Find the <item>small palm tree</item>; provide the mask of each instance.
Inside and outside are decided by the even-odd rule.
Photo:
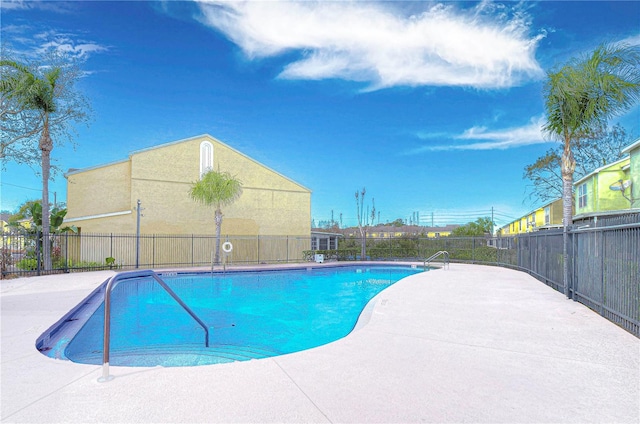
[[[565,292],[568,296],[568,288],[567,227],[572,224],[573,188],[573,175],[576,164],[571,148],[572,144],[596,133],[600,128],[604,128],[610,118],[626,111],[640,100],[640,49],[636,46],[620,45],[601,45],[589,55],[572,60],[559,69],[548,73],[544,93],[547,120],[543,128],[544,132],[563,143],[563,153],[561,159],[561,172],[563,184],[563,224],[565,232],[564,266]]]
[[[221,208],[229,205],[236,201],[242,194],[242,182],[227,172],[214,171],[212,170],[204,174],[199,181],[192,183],[189,193],[191,198],[205,205],[215,207],[215,213],[214,217],[216,228],[216,239],[215,262],[216,264],[220,263],[220,242],[221,228],[223,216]]]
[[[57,98],[60,94],[57,83],[62,71],[61,67],[54,67],[38,74],[27,66],[13,61],[1,60],[0,66],[14,70],[7,78],[3,78],[0,89],[7,98],[13,100],[19,104],[22,109],[36,111],[40,117],[39,125],[41,129],[39,144],[41,154],[43,191],[42,192],[42,223],[43,239],[48,241],[50,229],[48,186],[50,178],[51,168],[50,160],[53,144],[50,134],[50,116],[57,111]],[[44,243],[43,255],[45,270],[51,270],[51,255],[49,243]]]

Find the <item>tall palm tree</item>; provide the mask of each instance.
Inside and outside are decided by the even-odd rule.
[[[242,182],[230,174],[231,173],[210,170],[202,176],[200,180],[192,184],[189,193],[192,199],[208,206],[215,206],[215,212],[214,217],[216,228],[216,239],[215,262],[216,264],[220,263],[220,239],[223,216],[221,208],[229,205],[236,201],[242,194]]]
[[[0,89],[7,98],[15,101],[22,109],[34,111],[39,115],[39,125],[41,129],[39,144],[41,155],[43,189],[42,190],[42,228],[44,240],[49,240],[50,225],[49,206],[49,184],[51,169],[51,164],[50,160],[53,144],[50,134],[50,117],[57,111],[57,98],[60,93],[56,85],[63,69],[57,66],[46,70],[40,74],[25,65],[14,61],[2,60],[0,66],[9,68],[14,71],[8,77],[3,79]],[[45,270],[51,270],[51,258],[50,243],[46,242],[43,245],[43,257]]]
[[[624,44],[603,44],[587,55],[572,60],[557,70],[548,72],[544,92],[546,115],[547,120],[543,127],[544,132],[563,143],[563,153],[561,159],[561,172],[563,184],[563,226],[565,231],[564,266],[564,276],[565,294],[569,295],[568,280],[567,230],[572,223],[573,201],[573,175],[576,164],[571,148],[573,143],[591,135],[606,126],[607,122],[611,117],[623,113],[637,103],[640,98],[640,49],[636,46],[631,46]]]

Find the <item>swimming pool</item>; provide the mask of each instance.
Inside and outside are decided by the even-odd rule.
[[[209,333],[209,347],[205,347],[205,330],[152,278],[147,277],[124,281],[116,285],[111,292],[111,323],[110,364],[124,366],[192,366],[262,358],[300,351],[332,342],[345,336],[352,331],[363,309],[376,294],[404,277],[423,271],[421,267],[377,265],[362,266],[308,267],[298,269],[217,273],[160,273],[161,278],[206,325]],[[88,364],[103,364],[104,290],[106,282],[37,340],[36,347],[46,356]]]

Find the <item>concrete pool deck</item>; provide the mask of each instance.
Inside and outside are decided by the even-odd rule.
[[[640,423],[640,340],[582,305],[572,301],[527,274],[499,267],[452,264],[448,270],[439,269],[411,276],[380,293],[355,332],[340,340],[317,348],[278,357],[198,367],[152,368],[111,367],[112,382],[98,383],[102,367],[51,359],[35,350],[35,339],[112,274],[108,271],[0,280],[1,334],[0,405],[2,422],[248,422],[410,423],[414,422],[535,423]]]

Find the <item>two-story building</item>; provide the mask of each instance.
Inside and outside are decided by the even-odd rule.
[[[190,187],[209,169],[228,172],[242,182],[242,195],[237,201],[223,209],[222,235],[284,235],[309,237],[310,229],[311,190],[258,162],[209,135],[202,135],[132,152],[127,158],[117,162],[67,172],[67,214],[64,223],[73,224],[84,233],[113,233],[134,234],[137,229],[137,208],[139,199],[143,217],[140,221],[140,234],[215,234],[213,207],[202,205],[189,197]]]
[[[536,209],[498,229],[496,233],[501,236],[506,236],[519,234],[546,229],[562,227],[562,199],[557,199],[543,205]]]
[[[623,215],[637,214],[640,220],[640,138],[620,151],[628,156],[594,170],[574,183],[573,222],[577,223],[596,220],[600,217],[609,217]],[[498,235],[504,236],[513,235],[555,227],[562,227],[562,199],[557,199],[509,223],[498,230]]]
[[[249,262],[270,260],[299,255],[310,248],[311,218],[311,190],[207,134],[131,152],[124,160],[67,172],[67,214],[64,223],[76,226],[82,235],[96,234],[97,238],[81,237],[82,246],[69,245],[70,255],[74,260],[102,262],[108,255],[131,264],[132,249],[120,248],[118,243],[106,243],[103,235],[201,236],[198,243],[182,240],[186,247],[172,250],[155,239],[142,237],[142,263],[153,263],[158,258],[164,263],[184,263],[193,259],[192,251],[201,252],[199,256],[208,255],[210,240],[215,234],[214,207],[201,204],[190,197],[190,187],[209,170],[227,172],[242,182],[242,196],[232,204],[222,208],[223,216],[221,235],[226,238],[235,237],[236,242],[232,257]],[[207,246],[198,248],[199,243]]]
[[[574,202],[575,210],[574,221],[587,221],[594,218],[640,213],[640,138],[622,150],[623,154],[630,155],[619,160],[601,167],[595,170],[574,183]]]
[[[429,227],[414,225],[393,226],[388,225],[367,226],[367,237],[377,239],[404,237],[421,237],[436,238],[450,236],[453,230],[460,225],[449,225],[438,227]],[[340,230],[345,237],[360,237],[360,232],[358,227],[351,227]]]

